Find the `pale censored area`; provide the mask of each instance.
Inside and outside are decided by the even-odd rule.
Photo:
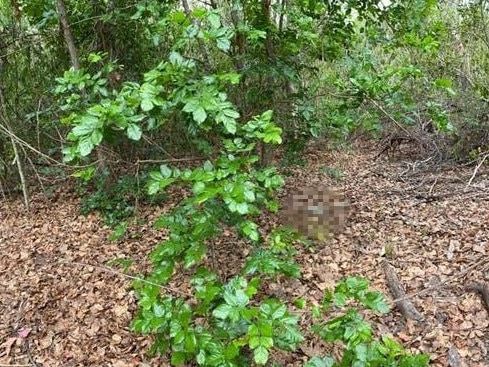
[[[289,194],[284,202],[283,219],[285,225],[293,228],[303,235],[312,239],[325,240],[330,234],[340,232],[344,228],[349,207],[349,204],[342,192],[325,186],[309,186],[297,190]]]

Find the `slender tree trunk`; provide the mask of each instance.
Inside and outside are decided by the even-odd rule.
[[[75,70],[80,70],[80,65],[77,48],[75,44],[68,20],[66,7],[63,0],[57,0],[57,5],[60,16],[60,22],[64,37],[70,56],[71,64]],[[99,167],[104,172],[108,167],[106,156],[102,148],[102,144],[96,147],[96,151]],[[83,95],[86,92],[82,91]]]
[[[262,18],[266,25],[266,34],[264,42],[265,49],[265,53],[267,57],[268,63],[271,65],[275,65],[277,61],[275,49],[274,39],[274,35],[272,30],[274,22],[272,18],[272,14],[271,10],[272,0],[262,0]],[[261,159],[260,163],[263,167],[267,166],[271,163],[274,152],[273,146],[269,144],[262,143],[261,148]],[[276,85],[276,78],[273,76],[267,76],[268,82],[270,86]],[[276,97],[275,90],[272,93],[272,105],[267,107],[270,108],[275,109],[273,104]]]
[[[243,32],[239,28],[241,21],[239,13],[237,7],[240,2],[235,2],[237,3],[232,4],[231,15],[231,19],[235,30],[234,45],[232,59],[238,72],[242,72],[244,68],[243,55],[245,55],[246,50],[246,38]]]
[[[30,209],[28,188],[26,179],[24,174],[24,170],[21,159],[19,153],[16,140],[15,139],[15,135],[12,130],[10,125],[4,98],[2,91],[0,87],[0,102],[2,110],[2,119],[5,125],[5,128],[8,132],[14,154],[15,160],[17,167],[18,172],[21,183],[22,192],[23,194],[24,204],[27,211]]]
[[[212,69],[209,56],[207,51],[202,43],[198,39],[198,44],[199,50],[202,55],[203,59],[204,59],[203,64],[206,71],[210,72]],[[189,4],[187,0],[182,0],[182,5],[184,9],[184,11],[188,19],[194,24],[196,24],[196,22],[192,14]]]
[[[65,5],[63,0],[57,0],[57,5],[60,16],[60,21],[63,33],[67,47],[69,52],[72,65],[75,70],[80,70],[80,65],[78,56],[78,52],[76,47],[74,41],[69,24]]]

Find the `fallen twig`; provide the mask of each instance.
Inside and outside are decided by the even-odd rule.
[[[482,165],[489,155],[489,153],[488,153],[484,155],[475,168],[472,175],[467,184],[466,187],[470,187],[470,186],[476,175],[479,169]]]
[[[474,283],[465,287],[466,290],[470,292],[478,293],[482,296],[483,304],[487,311],[489,312],[489,288],[487,284],[481,283]]]
[[[410,300],[405,298],[406,293],[395,272],[393,267],[389,265],[387,261],[383,260],[383,266],[384,270],[388,287],[392,294],[395,299],[395,305],[406,319],[413,319],[420,322],[424,321],[425,317],[417,310]]]
[[[450,346],[450,347],[447,353],[447,362],[449,367],[460,367],[464,366],[461,361],[460,355],[457,350],[454,346]]]

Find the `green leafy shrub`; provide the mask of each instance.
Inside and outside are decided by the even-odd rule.
[[[363,367],[419,367],[428,366],[429,356],[424,354],[413,355],[405,351],[403,347],[391,337],[384,335],[379,338],[374,337],[372,327],[361,315],[357,307],[350,306],[347,310],[332,318],[328,318],[328,314],[334,309],[338,310],[346,306],[349,301],[354,301],[362,307],[383,314],[389,311],[388,307],[381,293],[369,290],[367,280],[356,277],[351,277],[338,283],[333,292],[327,290],[321,306],[314,308],[313,313],[316,319],[324,319],[313,325],[312,330],[325,341],[330,343],[341,342],[342,352],[339,358],[328,356],[321,357],[316,356],[306,363],[305,367],[338,367],[342,366]]]
[[[180,184],[190,187],[193,196],[183,199],[178,207],[158,220],[155,226],[168,228],[170,232],[169,239],[158,246],[152,253],[153,269],[147,277],[135,282],[141,309],[133,325],[135,330],[145,333],[156,333],[157,337],[152,351],[162,353],[170,353],[172,363],[177,365],[191,360],[205,366],[243,366],[248,355],[258,364],[264,364],[268,361],[270,349],[276,348],[292,350],[303,339],[296,325],[298,318],[290,314],[282,301],[270,298],[255,300],[259,287],[261,276],[269,277],[281,274],[299,276],[298,267],[291,262],[292,249],[282,239],[283,233],[271,236],[264,244],[256,223],[251,219],[261,213],[261,209],[276,210],[277,204],[272,195],[284,182],[273,168],[258,169],[254,167],[259,157],[253,153],[257,140],[279,144],[281,130],[271,122],[272,112],[268,111],[244,124],[227,124],[227,128],[236,128],[235,137],[224,141],[225,150],[214,163],[207,161],[200,168],[181,170],[164,165],[156,172],[151,172],[148,187],[149,193],[154,194],[172,184]],[[218,266],[212,261],[206,265],[206,255],[212,242],[222,233],[224,226],[231,226],[236,229],[238,234],[257,246],[241,271],[236,268],[236,275],[227,283],[221,282],[215,270]],[[183,297],[162,295],[160,285],[168,284],[177,269],[185,269],[192,272],[190,283],[193,287],[193,293]]]
[[[87,161],[100,145],[117,146],[119,141],[139,142],[145,134],[157,131],[163,136],[169,123],[178,124],[208,157],[201,166],[180,168],[165,164],[148,174],[146,186],[149,195],[161,194],[171,185],[182,190],[182,199],[175,208],[157,220],[156,227],[168,229],[168,237],[154,249],[150,256],[152,269],[133,283],[138,297],[139,310],[132,326],[135,331],[156,335],[151,351],[169,356],[173,365],[196,364],[203,366],[234,366],[265,365],[271,360],[270,353],[275,350],[293,351],[304,338],[299,328],[299,318],[290,311],[285,301],[267,295],[261,288],[262,284],[284,276],[300,277],[300,269],[294,261],[293,233],[277,230],[266,237],[258,225],[257,217],[277,210],[276,192],[284,182],[273,167],[262,167],[258,151],[269,144],[281,144],[283,131],[272,119],[272,108],[285,119],[291,110],[298,115],[284,125],[299,150],[304,147],[309,135],[317,136],[321,127],[333,127],[336,133],[345,135],[355,124],[353,117],[347,115],[350,101],[359,108],[365,96],[393,92],[382,79],[361,72],[370,67],[367,63],[356,69],[346,86],[354,95],[340,104],[342,112],[323,125],[310,114],[315,109],[312,100],[294,103],[301,93],[290,90],[281,95],[288,82],[300,84],[297,73],[310,58],[297,63],[289,57],[319,37],[313,32],[315,24],[325,12],[334,16],[325,29],[339,54],[343,45],[349,45],[356,32],[350,24],[335,36],[328,27],[344,23],[344,10],[334,5],[316,3],[317,8],[292,7],[287,23],[302,28],[306,36],[298,38],[294,32],[283,32],[275,26],[260,4],[251,3],[244,8],[243,21],[225,22],[226,10],[194,8],[188,13],[175,8],[161,21],[162,28],[172,31],[168,39],[175,42],[159,64],[144,74],[141,83],[125,82],[118,91],[107,92],[106,68],[92,75],[83,70],[67,72],[58,82],[57,92],[67,98],[63,107],[70,115],[63,120],[71,129],[67,136],[69,144],[63,150],[65,161]],[[343,363],[370,362],[369,352],[379,360],[368,326],[353,309],[335,323],[323,325],[328,332],[317,331],[326,341],[345,340],[347,345]],[[119,220],[132,210],[126,196],[131,185],[122,183],[112,191],[99,191],[87,204],[89,209],[108,209]],[[216,256],[217,243],[233,251],[238,241],[249,253],[243,265],[233,264],[232,274],[224,278],[220,271],[225,260]],[[347,285],[334,293],[342,300],[351,297],[371,307],[376,306],[378,297],[364,287]],[[382,14],[372,1],[362,12],[362,18],[372,20],[371,15]],[[176,274],[183,278],[186,290],[174,287]],[[383,348],[389,357],[392,343]],[[241,39],[245,48],[232,43]],[[305,12],[311,13],[307,19],[301,15]],[[95,55],[92,61],[96,63],[101,59]],[[326,302],[321,312],[326,316]]]
[[[294,261],[295,250],[291,244],[297,236],[285,230],[276,230],[264,239],[253,219],[263,211],[278,209],[273,193],[284,183],[273,167],[257,168],[258,156],[253,152],[257,141],[280,143],[280,130],[270,120],[272,114],[268,111],[244,124],[236,124],[235,138],[223,140],[225,149],[214,163],[207,161],[201,167],[183,170],[162,165],[159,170],[150,174],[147,191],[154,194],[171,185],[178,184],[189,188],[192,194],[184,198],[175,209],[160,218],[155,225],[169,229],[169,238],[157,246],[150,256],[153,264],[152,272],[134,282],[140,308],[132,328],[138,332],[155,334],[155,341],[150,351],[169,356],[173,366],[192,362],[202,366],[235,366],[264,365],[269,362],[272,349],[294,351],[305,338],[298,325],[299,318],[291,313],[283,300],[267,297],[259,287],[264,278],[273,281],[278,276],[300,277],[300,269]],[[373,338],[370,325],[363,320],[356,308],[351,308],[344,315],[314,326],[313,330],[327,342],[342,341],[346,346],[342,360],[337,363],[330,357],[317,357],[308,362],[308,366],[406,366],[407,361],[412,361],[411,366],[425,366],[426,357],[411,356],[392,340],[384,336],[379,343]],[[322,307],[313,310],[316,317],[326,317],[331,301],[336,306],[344,306],[350,297],[369,309],[386,312],[387,307],[380,294],[368,290],[368,282],[352,278],[339,284],[333,293],[327,291]],[[235,230],[253,249],[241,268],[234,269],[234,275],[227,282],[220,279],[218,270],[223,259],[213,259],[212,253],[213,243],[219,239],[225,228]],[[171,291],[171,283],[176,273],[187,274],[190,290],[184,293]]]

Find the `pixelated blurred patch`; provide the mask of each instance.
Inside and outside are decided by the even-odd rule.
[[[295,190],[286,197],[281,214],[283,223],[293,228],[301,234],[312,239],[326,240],[331,234],[340,232],[344,227],[348,213],[349,205],[343,193],[337,190],[323,186],[310,186]]]

